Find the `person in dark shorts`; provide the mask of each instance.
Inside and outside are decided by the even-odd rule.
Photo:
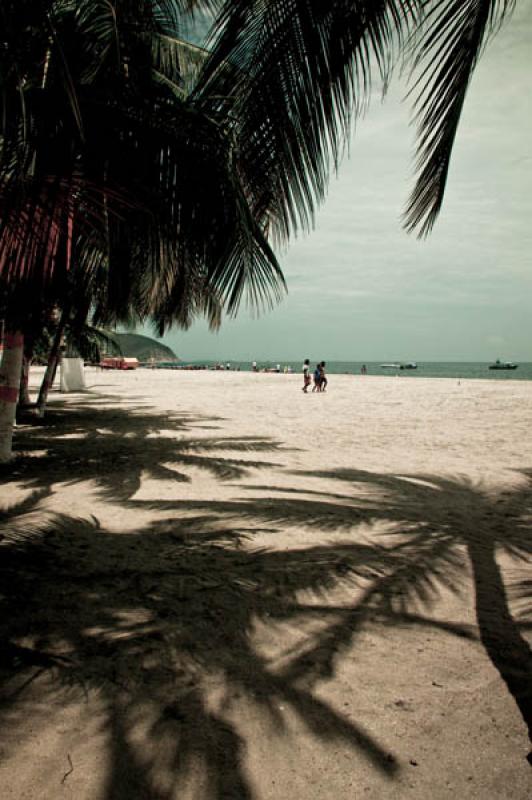
[[[323,360],[319,365],[320,375],[320,386],[319,391],[324,392],[328,384],[328,382],[325,371],[326,364]]]
[[[319,393],[321,390],[321,377],[320,364],[317,364],[313,374],[314,384],[312,392],[318,391]]]

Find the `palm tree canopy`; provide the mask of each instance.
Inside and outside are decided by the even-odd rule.
[[[207,313],[213,326],[219,323],[222,308],[234,314],[245,294],[255,309],[277,300],[284,289],[283,278],[266,236],[272,233],[285,240],[294,229],[311,225],[316,204],[324,197],[331,165],[337,164],[352,118],[366,106],[376,73],[386,81],[395,65],[405,60],[412,66],[412,96],[419,129],[418,160],[419,177],[404,216],[407,228],[425,234],[431,229],[442,205],[452,149],[468,84],[485,42],[512,9],[516,0],[269,0],[232,0],[221,7],[213,32],[214,54],[205,62],[205,53],[180,37],[186,15],[197,9],[216,11],[217,0],[0,0],[0,111],[0,270],[5,279],[29,281],[33,287],[70,268],[74,249],[83,254],[83,239],[91,244],[81,261],[95,282],[106,262],[106,292],[99,291],[100,318],[124,312],[134,292],[141,314],[153,314],[160,331],[176,320],[186,326],[196,313]]]
[[[186,325],[194,313],[207,313],[212,325],[219,321],[221,309],[235,314],[244,296],[256,310],[278,300],[284,290],[284,279],[264,231],[254,216],[238,171],[238,157],[231,127],[221,113],[206,113],[187,92],[205,54],[178,38],[178,27],[184,13],[199,5],[210,7],[212,3],[146,1],[40,0],[22,24],[20,8],[9,2],[0,2],[0,18],[7,22],[0,85],[5,122],[0,141],[0,271],[8,280],[47,281],[62,259],[69,270],[78,237],[92,237],[95,269],[105,259],[108,272],[106,307],[114,314],[127,305],[134,289],[143,314],[156,314],[160,329],[176,320]],[[30,29],[26,47],[16,50],[23,27]]]
[[[323,198],[331,165],[336,163],[353,118],[366,107],[376,73],[386,84],[395,65],[407,63],[411,66],[412,95],[418,131],[418,178],[405,213],[405,226],[424,235],[432,228],[442,204],[453,145],[468,85],[484,44],[515,6],[515,0],[330,0],[227,0],[217,21],[215,50],[203,75],[200,91],[206,97],[216,95],[233,109],[242,150],[242,163],[246,184],[254,199],[254,211],[266,219],[284,239],[297,227],[311,224],[316,203]]]

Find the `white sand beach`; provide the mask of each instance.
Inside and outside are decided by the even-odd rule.
[[[532,558],[532,382],[330,375],[327,393],[303,395],[300,375],[150,370],[100,372],[87,369],[87,394],[52,394],[47,425],[17,427],[15,443],[24,456],[1,476],[2,552],[18,550],[5,569],[3,632],[21,651],[0,673],[0,781],[2,800],[137,800],[286,800],[416,798],[526,799],[532,795],[532,767],[527,761],[531,704]],[[31,600],[18,616],[19,593]],[[44,652],[42,663],[25,654]]]

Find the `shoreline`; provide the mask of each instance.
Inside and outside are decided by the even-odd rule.
[[[516,370],[489,370],[489,362],[420,362],[415,370],[406,368],[394,370],[380,368],[379,362],[340,362],[328,361],[327,366],[328,373],[334,375],[343,375],[360,376],[362,364],[366,366],[368,377],[377,377],[438,378],[510,381],[532,381],[532,362],[520,362]],[[183,360],[173,365],[164,366],[141,364],[140,369],[160,369],[182,371],[253,372],[250,361],[234,361],[220,362],[204,360],[189,361]],[[291,374],[299,374],[302,368],[298,361],[259,361],[257,372],[261,374],[276,373],[275,365],[280,364],[280,374],[286,374],[285,370],[291,370]],[[225,368],[227,363],[231,365],[230,369]]]

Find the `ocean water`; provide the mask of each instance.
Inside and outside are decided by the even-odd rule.
[[[532,362],[518,362],[518,368],[514,370],[489,370],[489,362],[417,362],[417,369],[405,369],[401,370],[383,369],[380,362],[344,361],[326,361],[326,371],[331,374],[352,374],[359,375],[362,365],[366,365],[368,375],[379,376],[399,375],[405,378],[453,378],[503,380],[532,380]],[[301,372],[302,362],[286,359],[280,359],[276,361],[257,361],[258,369],[274,369],[278,363],[282,371],[289,366],[297,373]],[[183,360],[179,366],[213,367],[216,362],[212,361],[188,361]],[[243,371],[251,371],[251,361],[229,361],[232,369],[239,369]],[[316,365],[311,362],[311,370]]]

